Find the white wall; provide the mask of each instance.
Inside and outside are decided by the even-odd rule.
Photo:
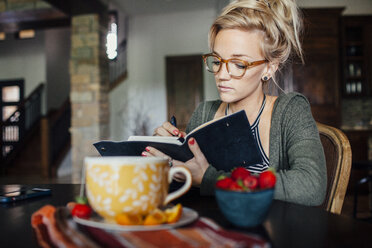
[[[69,64],[70,55],[71,39],[71,35],[70,28],[69,27],[65,28],[61,28],[46,30],[45,33],[45,45],[46,67],[46,79],[47,84],[46,91],[46,98],[47,109],[58,109],[62,105],[69,95],[70,87]]]
[[[25,81],[25,98],[29,96],[32,91],[41,83],[45,83],[42,111],[44,115],[49,109],[59,107],[68,96],[70,87],[69,74],[69,69],[68,65],[70,53],[70,28],[60,28],[56,29],[37,31],[35,38],[22,40],[14,38],[14,34],[7,34],[6,39],[0,42],[0,80],[23,78]]]
[[[135,124],[133,121],[137,113],[144,114],[142,118],[147,124],[150,134],[152,134],[154,128],[162,124],[166,119],[167,113],[166,113],[165,58],[167,56],[179,55],[202,54],[208,52],[207,35],[209,28],[213,21],[216,15],[214,8],[210,9],[166,14],[148,15],[141,15],[129,18],[128,49],[128,78],[110,94],[111,120],[110,118],[111,138],[114,140],[120,140],[125,139],[132,134]],[[204,90],[206,99],[215,99],[218,95],[214,85],[213,77],[205,75],[205,88]]]
[[[44,32],[37,31],[35,38],[21,40],[17,39],[16,40],[12,34],[7,34],[6,40],[0,42],[0,80],[23,78],[25,81],[25,98],[42,82],[46,82],[46,61],[44,49]]]

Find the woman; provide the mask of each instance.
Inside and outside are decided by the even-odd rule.
[[[326,189],[326,170],[324,154],[315,122],[311,114],[309,103],[305,97],[297,93],[282,94],[278,97],[265,94],[264,89],[270,81],[275,83],[275,73],[282,67],[292,54],[296,53],[302,60],[302,53],[299,37],[301,22],[295,0],[246,0],[230,3],[212,25],[209,35],[209,42],[211,53],[202,56],[209,72],[215,73],[216,84],[221,100],[202,103],[194,112],[187,127],[186,133],[204,122],[245,109],[264,162],[260,165],[247,167],[248,170],[259,173],[272,166],[277,172],[277,180],[274,198],[306,205],[320,205],[324,200]],[[192,159],[184,163],[172,160],[174,166],[186,166],[192,173],[194,186],[200,186],[201,194],[213,194],[216,178],[220,175],[229,173],[224,171],[218,171],[206,160],[195,139],[189,139],[189,146],[194,155]],[[155,130],[155,135],[167,136],[174,135],[184,136],[185,134],[167,122]],[[144,156],[167,156],[154,148],[147,147]]]

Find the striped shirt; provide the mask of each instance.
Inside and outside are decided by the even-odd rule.
[[[259,149],[260,155],[262,159],[263,163],[261,164],[257,164],[248,166],[247,169],[248,170],[253,173],[260,173],[268,169],[269,167],[269,160],[264,150],[260,139],[259,128],[258,128],[261,115],[265,106],[266,100],[266,95],[264,95],[264,98],[260,109],[258,115],[256,119],[251,126],[251,129],[257,145]],[[228,104],[225,110],[225,115],[228,115],[229,108],[229,104]]]

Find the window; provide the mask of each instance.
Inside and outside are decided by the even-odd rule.
[[[117,12],[115,11],[110,11],[108,15],[109,20],[108,25],[108,33],[106,39],[106,52],[109,60],[115,60],[118,54],[117,50],[118,48],[118,23]]]

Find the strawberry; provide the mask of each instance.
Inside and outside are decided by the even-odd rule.
[[[275,185],[276,181],[276,177],[275,173],[271,170],[267,170],[267,171],[262,172],[259,176],[258,180],[259,186],[261,189],[273,188]]]
[[[238,191],[243,191],[243,187],[238,184],[238,183],[234,181],[230,184],[229,189],[229,190]]]
[[[250,176],[250,173],[246,168],[242,167],[238,167],[234,169],[231,174],[231,178],[236,181],[236,180],[240,179],[244,180],[246,177]]]
[[[216,187],[220,188],[221,189],[229,189],[230,185],[234,182],[233,181],[231,178],[227,177],[226,177],[222,179],[221,179],[216,182]]]
[[[71,212],[72,215],[77,217],[87,219],[91,216],[92,212],[92,210],[89,205],[77,203],[73,208]]]
[[[258,184],[258,178],[255,176],[247,176],[243,181],[243,185],[247,188],[251,190],[253,190],[257,188]]]

